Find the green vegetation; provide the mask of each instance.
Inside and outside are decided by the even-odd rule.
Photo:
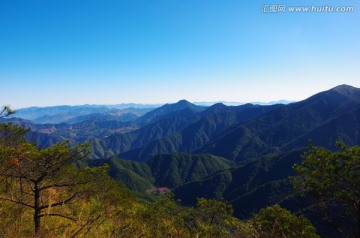
[[[208,153],[212,154],[240,162],[247,162],[264,155],[271,153],[280,153],[306,146],[310,138],[316,144],[333,150],[337,140],[341,139],[346,143],[350,145],[355,145],[360,142],[358,136],[360,129],[360,123],[359,119],[360,111],[360,89],[347,86],[338,87],[315,95],[303,101],[291,104],[275,109],[256,118],[238,124],[226,130],[201,148],[197,153]]]
[[[173,154],[166,154],[154,156],[151,160],[146,163],[114,158],[98,160],[84,160],[77,163],[77,168],[83,168],[87,166],[94,167],[109,165],[109,175],[114,179],[121,182],[133,191],[144,192],[155,187],[167,187],[172,189],[183,184],[209,176],[220,170],[227,169],[231,167],[234,163],[223,158],[211,155],[193,155],[181,153],[175,153]]]
[[[88,168],[80,170],[74,168],[73,163],[86,157],[88,153],[88,145],[81,145],[70,148],[68,142],[60,143],[46,149],[39,149],[35,146],[25,141],[22,136],[26,131],[19,127],[11,124],[5,125],[1,124],[0,156],[0,177],[1,181],[0,192],[0,202],[2,206],[2,228],[4,229],[13,223],[26,218],[32,213],[33,229],[29,230],[24,230],[19,235],[27,235],[33,232],[38,237],[43,236],[47,229],[47,225],[51,223],[52,218],[57,217],[75,223],[83,229],[98,219],[100,210],[96,210],[96,206],[92,207],[93,203],[97,199],[103,199],[104,192],[107,192],[115,184],[106,177],[106,170],[100,167],[92,169]],[[16,217],[5,208],[16,209],[23,212]],[[85,204],[87,200],[89,204],[88,210],[79,210],[81,203]],[[99,181],[106,183],[101,185]],[[95,193],[97,198],[92,197]]]
[[[181,153],[175,153],[173,154],[164,154],[158,155],[154,157],[147,163],[151,170],[155,179],[155,186],[163,186],[171,188],[174,188],[187,182],[188,182],[204,178],[220,170],[231,168],[232,162],[217,156],[199,154],[201,155],[193,155]]]
[[[228,169],[220,170],[213,174],[203,178],[189,182],[175,188],[174,193],[181,200],[184,205],[195,205],[198,197],[213,198],[224,198],[233,205],[235,214],[238,217],[245,218],[264,207],[269,206],[275,203],[280,203],[292,193],[292,187],[288,176],[296,174],[291,167],[296,163],[300,163],[303,150],[296,150],[278,155],[273,155],[265,156],[244,165],[233,166]]]
[[[169,193],[158,196],[155,202],[141,202],[134,197],[131,192],[112,180],[107,174],[106,167],[97,165],[93,168],[88,167],[85,159],[89,153],[88,145],[80,145],[71,148],[68,142],[58,143],[46,149],[40,149],[26,141],[23,136],[26,131],[20,127],[12,124],[0,124],[0,178],[2,182],[0,188],[0,232],[7,237],[152,237],[260,237],[270,237],[272,230],[267,230],[265,224],[269,223],[273,217],[267,217],[262,214],[253,218],[256,223],[251,220],[241,221],[233,216],[232,206],[223,200],[199,198],[196,207],[182,207],[176,199]],[[227,167],[227,161],[220,158],[203,155],[195,156],[194,162],[190,164],[188,155],[176,155],[168,159],[177,166],[184,156],[184,167],[198,169],[206,166],[211,159]],[[315,235],[315,230],[311,229],[311,225],[305,218],[300,221],[294,219],[282,219],[277,223],[282,234],[287,237],[298,237],[294,231],[285,229],[294,223],[299,226],[296,231],[305,229]],[[114,165],[124,170],[132,170],[134,174],[144,177],[150,177],[150,170],[139,163],[128,161],[110,160]],[[288,212],[284,212],[288,218],[293,216]]]
[[[270,238],[285,237],[312,238],[316,238],[320,237],[316,234],[316,230],[312,224],[303,216],[297,216],[290,213],[290,212],[276,204],[270,207],[264,208],[250,220],[252,224],[255,228],[258,233],[259,237],[266,237]]]
[[[82,166],[86,166],[95,167],[107,165],[109,166],[108,174],[117,181],[120,181],[128,188],[135,191],[144,192],[154,187],[154,178],[152,177],[152,173],[148,165],[144,163],[114,158],[99,160],[87,160],[82,162]]]
[[[347,147],[341,142],[337,142],[341,151],[333,152],[321,147],[310,146],[310,151],[305,154],[302,165],[295,165],[294,168],[299,176],[293,178],[294,186],[303,193],[311,196],[316,199],[315,207],[317,214],[320,214],[322,218],[332,224],[343,237],[360,237],[360,146]]]
[[[220,104],[207,108],[198,108],[185,101],[162,107],[149,114],[129,122],[114,121],[100,113],[77,118],[73,124],[54,124],[40,125],[20,119],[10,118],[13,122],[26,126],[26,130],[14,124],[0,124],[0,237],[3,233],[9,237],[165,237],[317,237],[313,226],[300,213],[311,218],[323,236],[337,235],[330,226],[326,227],[321,220],[327,220],[343,237],[358,237],[360,228],[359,167],[359,147],[334,146],[336,140],[342,139],[348,145],[359,145],[360,122],[359,89],[346,86],[342,86],[313,96],[301,102],[285,105],[264,106],[244,105],[232,108]],[[314,147],[305,155],[303,163],[292,168],[294,164],[300,164],[309,137],[318,145],[326,148]],[[6,117],[13,113],[7,106],[0,113],[0,121],[10,121]],[[293,191],[292,181],[296,188],[304,197]],[[280,207],[290,209],[295,215]]]

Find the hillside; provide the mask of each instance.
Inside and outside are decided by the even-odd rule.
[[[155,185],[158,187],[166,186],[164,187],[174,188],[185,183],[196,180],[204,178],[220,170],[226,169],[230,168],[233,164],[232,162],[222,158],[211,155],[196,155],[173,153],[175,154],[163,154],[157,155],[147,162],[150,168],[155,179]]]
[[[119,154],[119,157],[139,161],[147,161],[152,156],[157,154],[179,152],[192,152],[201,147],[214,138],[226,129],[239,123],[256,117],[264,113],[283,106],[284,105],[261,106],[248,104],[236,107],[226,106],[222,104],[217,104],[208,108],[200,113],[193,122],[184,128],[180,128],[172,134],[149,143],[142,146]]]
[[[177,197],[186,205],[195,204],[197,197],[203,197],[208,198],[213,197],[224,198],[233,205],[236,215],[244,218],[249,216],[263,207],[276,203],[281,203],[291,192],[291,186],[288,177],[294,175],[292,167],[295,163],[300,163],[301,159],[301,155],[305,150],[301,149],[295,151],[289,152],[274,156],[265,156],[245,165],[234,167],[230,169],[222,170],[208,177],[195,181],[190,182],[176,188],[174,191]]]
[[[164,187],[173,188],[189,182],[204,178],[220,170],[227,169],[234,165],[234,163],[225,159],[211,155],[193,155],[181,153],[182,154],[164,154],[156,156],[146,163],[138,162],[116,158],[97,160],[88,160],[77,163],[77,167],[82,168],[87,166],[94,167],[105,165],[109,165],[109,175],[116,180],[121,182],[131,189],[136,191],[143,192],[155,187]]]
[[[276,153],[300,147],[306,146],[307,141],[310,139],[317,143],[326,147],[333,147],[336,141],[340,139],[349,145],[359,144],[360,140],[359,135],[360,126],[358,113],[360,102],[360,89],[345,85],[342,85],[327,91],[322,92],[302,101],[284,106],[266,113],[254,119],[241,123],[236,126],[225,131],[196,152],[199,153],[210,153],[240,162],[245,161],[269,153]]]
[[[202,106],[198,106],[189,102],[185,100],[181,100],[176,103],[172,104],[166,104],[147,113],[143,116],[137,120],[137,123],[143,124],[147,124],[155,122],[162,119],[169,118],[176,116],[187,117],[185,116],[190,116],[194,113],[201,111],[205,109],[206,108]]]

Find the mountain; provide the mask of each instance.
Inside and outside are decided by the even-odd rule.
[[[289,104],[294,102],[296,101],[282,100],[276,100],[278,101],[262,102],[246,102],[248,103],[241,102],[234,102],[224,101],[206,102],[194,102],[194,104],[204,106],[211,106],[215,104],[223,104],[229,106],[237,106],[246,104],[263,105],[267,105],[284,104]]]
[[[269,153],[276,153],[292,149],[299,147],[306,146],[308,140],[312,139],[314,143],[328,147],[333,147],[336,141],[342,139],[347,145],[354,145],[360,143],[359,133],[360,129],[359,116],[360,89],[345,85],[342,85],[324,92],[319,93],[303,101],[287,105],[268,112],[256,118],[241,123],[236,126],[226,130],[200,149],[195,153],[209,153],[240,162],[249,161],[249,158],[254,158]]]
[[[105,112],[80,115],[60,124],[39,124],[22,121],[21,123],[32,130],[32,141],[38,143],[42,148],[62,140],[68,140],[73,144],[81,142],[90,141],[93,148],[92,158],[101,159],[114,156],[137,161],[147,161],[153,156],[157,154],[180,152],[202,154],[212,154],[242,163],[269,153],[278,153],[305,146],[310,138],[316,144],[332,148],[338,139],[343,139],[345,143],[352,145],[359,142],[359,89],[344,84],[327,91],[319,93],[305,100],[287,105],[277,105],[265,106],[249,104],[238,106],[229,106],[219,103],[209,107],[201,107],[183,100],[173,104],[166,104],[141,116],[145,109],[135,109],[111,110],[106,107],[89,105],[72,107],[64,106],[45,108],[33,108],[17,112],[22,114],[28,110],[28,117],[35,117],[45,112],[50,116],[56,117],[60,111],[67,111],[73,113],[88,113],[95,110],[106,110]]]
[[[125,109],[117,109],[109,111],[102,113],[93,113],[80,116],[69,119],[64,122],[65,123],[73,124],[89,120],[104,121],[118,121],[127,122],[132,121],[153,110],[153,108],[127,108]]]
[[[93,149],[92,157],[98,159],[102,158],[117,157],[122,152],[128,151],[132,149],[138,148],[143,146],[154,141],[167,136],[184,128],[199,118],[195,115],[191,116],[185,113],[184,115],[178,114],[177,116],[163,119],[160,119],[153,123],[143,126],[136,130],[131,131],[126,133],[115,133],[111,135],[104,138],[96,138],[90,141]],[[189,109],[185,109],[182,111],[186,111]],[[137,160],[140,161],[145,161],[143,160]]]
[[[99,158],[118,157],[119,153],[127,151],[132,149],[139,148],[147,144],[181,130],[190,124],[196,121],[200,118],[199,112],[205,109],[192,104],[184,100],[174,104],[168,104],[147,113],[132,123],[140,127],[138,130],[135,130],[128,133],[117,133],[102,139],[95,139],[91,141],[92,147],[94,148],[92,157],[99,159]],[[140,162],[145,160],[136,160]]]
[[[166,187],[173,188],[188,182],[206,177],[220,170],[227,169],[234,165],[233,162],[227,160],[222,158],[211,155],[195,155],[180,153],[174,153],[172,154],[163,154],[157,155],[147,162],[150,168],[155,179],[155,185],[159,187]]]
[[[145,109],[152,110],[161,106],[163,105],[161,104],[147,104],[129,103],[120,103],[122,104],[117,104],[105,105],[106,107],[114,109],[120,109],[120,110],[132,108],[139,109]]]
[[[138,162],[116,158],[96,160],[88,160],[77,163],[77,167],[82,168],[88,166],[95,167],[105,165],[109,165],[109,175],[114,178],[114,179],[123,183],[129,188],[136,191],[144,192],[155,187],[163,187],[174,188],[183,184],[196,180],[201,179],[215,173],[220,170],[229,168],[234,165],[234,163],[225,159],[211,155],[195,155],[180,153],[175,154],[164,154],[156,156],[146,163]]]
[[[65,123],[74,124],[79,123],[85,121],[121,121],[125,122],[128,121],[132,121],[138,118],[138,117],[136,114],[132,113],[124,113],[119,115],[115,115],[107,113],[91,113],[93,114],[89,114],[81,116],[80,116],[66,120]]]
[[[263,106],[257,105],[247,104],[240,106],[233,107],[220,104],[216,104],[198,113],[199,119],[190,124],[186,127],[171,134],[137,148],[126,151],[119,154],[119,157],[137,161],[147,161],[152,156],[157,154],[179,152],[190,152],[195,150],[206,144],[206,143],[226,129],[241,122],[254,118],[266,112],[282,106],[282,105]]]
[[[256,118],[241,123],[226,130],[198,151],[207,152],[237,161],[238,165],[225,170],[221,170],[207,177],[189,182],[174,188],[175,197],[180,199],[184,205],[194,205],[198,197],[225,199],[233,205],[236,217],[247,218],[261,209],[272,204],[279,203],[284,207],[295,212],[300,211],[309,204],[306,198],[299,198],[293,191],[289,176],[294,176],[293,164],[301,164],[301,155],[309,149],[305,146],[310,138],[314,145],[324,147],[335,150],[335,141],[341,139],[349,146],[360,144],[360,89],[345,85],[342,85],[315,95],[303,101],[278,108],[263,114]],[[325,229],[321,232],[327,231],[323,223],[318,229]],[[318,219],[312,217],[316,223],[321,224]],[[331,237],[325,232],[327,237]]]
[[[133,120],[137,118],[154,109],[140,105],[139,106],[143,108],[137,108],[133,107],[118,109],[116,107],[120,107],[127,105],[131,106],[135,106],[138,104],[126,104],[122,105],[114,105],[114,107],[109,106],[95,105],[68,106],[66,105],[62,106],[46,107],[35,107],[27,108],[16,110],[16,114],[10,117],[16,117],[24,119],[30,120],[35,123],[40,124],[48,124],[71,123],[76,123],[81,122],[87,120],[111,120],[128,121]]]
[[[53,120],[58,116],[58,122],[68,119],[71,117],[75,117],[77,116],[84,115],[92,113],[97,113],[104,112],[112,110],[106,106],[90,105],[75,106],[71,106],[63,105],[65,106],[42,107],[33,107],[21,109],[16,110],[16,114],[12,116],[30,120],[40,120],[44,117],[48,117]]]
[[[192,105],[181,100],[178,104],[167,106],[168,111],[162,110],[163,114],[157,116],[155,122],[139,126],[135,121],[122,121],[119,119],[125,120],[128,116],[132,117],[131,113],[140,115],[145,111],[150,109],[137,109],[131,108],[120,110],[113,110],[102,113],[94,113],[76,117],[66,121],[69,123],[43,124],[37,124],[30,121],[19,120],[15,118],[10,118],[11,121],[18,121],[18,123],[32,130],[31,140],[41,147],[51,146],[53,143],[64,140],[68,140],[73,144],[81,143],[86,141],[90,141],[94,149],[93,158],[108,158],[116,155],[123,151],[138,147],[168,135],[174,132],[182,129],[194,121],[198,120],[197,111],[197,106]],[[61,109],[55,108],[51,108],[56,112]]]
[[[213,198],[223,198],[230,202],[234,208],[235,216],[243,218],[247,218],[262,208],[277,203],[283,203],[286,207],[288,200],[292,194],[292,188],[290,183],[289,176],[295,175],[292,166],[296,163],[301,163],[301,156],[306,149],[300,149],[274,156],[265,156],[247,164],[219,171],[205,178],[187,183],[177,187],[174,191],[176,197],[180,199],[184,205],[192,205],[196,203],[198,197]]]
[[[89,112],[95,108],[82,110],[88,114],[81,115],[69,114],[60,115],[59,110],[70,110],[66,108],[52,108],[48,115],[43,115],[43,121],[72,116],[66,123],[44,124],[37,124],[32,121],[18,118],[2,119],[2,121],[13,121],[31,129],[27,136],[33,142],[45,148],[59,141],[69,140],[73,145],[82,142],[90,142],[93,149],[91,159],[77,164],[78,167],[108,165],[110,175],[135,191],[143,192],[159,187],[167,187],[173,190],[176,198],[180,198],[184,205],[194,205],[199,197],[224,199],[233,205],[236,217],[247,218],[262,208],[277,203],[291,211],[299,211],[303,205],[297,201],[298,197],[293,194],[289,176],[294,175],[293,164],[301,162],[301,157],[309,140],[316,146],[322,146],[328,149],[335,149],[335,142],[340,139],[348,146],[360,144],[360,89],[345,85],[341,85],[314,95],[304,100],[285,105],[260,105],[246,104],[239,106],[227,106],[219,102],[209,107],[198,106],[183,100],[173,104],[168,104],[147,112],[130,109],[113,109],[100,112]],[[41,114],[35,110],[27,115],[36,119]]]
[[[141,192],[145,192],[146,190],[154,188],[154,183],[155,181],[152,175],[150,168],[147,164],[114,158],[98,160],[88,160],[77,164],[78,167],[85,167],[87,166],[96,167],[104,165],[109,165],[109,175],[116,180],[121,182],[126,185],[130,189]]]
[[[153,123],[161,119],[177,116],[181,115],[185,117],[188,113],[190,116],[195,113],[201,111],[205,109],[206,108],[202,106],[198,106],[189,102],[185,100],[180,100],[179,102],[172,104],[166,104],[160,107],[149,112],[137,120],[138,123],[142,124],[146,124]]]
[[[42,148],[49,147],[55,143],[67,140],[69,141],[71,145],[75,145],[79,143],[83,143],[91,140],[107,138],[111,135],[124,133],[135,130],[137,129],[136,125],[129,123],[131,122],[111,121],[104,121],[92,120],[84,121],[74,124],[68,124],[64,123],[58,124],[36,124],[31,121],[18,118],[9,118],[7,119],[0,119],[0,122],[12,122],[20,125],[25,128],[29,129],[29,132],[27,134],[27,138],[33,143],[37,145]]]

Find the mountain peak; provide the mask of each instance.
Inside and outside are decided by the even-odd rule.
[[[162,107],[169,111],[177,111],[185,109],[190,109],[196,111],[201,111],[205,109],[207,107],[201,106],[199,106],[192,103],[184,99],[181,100],[175,103],[171,104],[167,104]]]
[[[176,103],[174,104],[183,105],[187,105],[191,104],[191,105],[193,104],[188,101],[184,99],[181,99],[183,100],[180,100]]]
[[[209,114],[219,112],[225,111],[228,107],[229,106],[227,106],[222,103],[216,103],[209,107],[205,110],[202,112],[205,114]]]
[[[339,85],[331,89],[331,90],[340,91],[340,92],[343,91],[354,90],[358,90],[358,88],[356,88],[350,85],[344,84],[340,85]]]
[[[355,98],[359,99],[360,97],[360,89],[349,85],[343,84],[341,85],[339,85],[331,89],[330,91],[335,91],[340,94],[343,95],[353,98]]]
[[[181,100],[176,103],[168,104],[166,104],[145,114],[143,117],[139,118],[139,122],[146,123],[154,122],[155,121],[166,117],[172,113],[180,112],[180,111],[184,110],[189,109],[190,111],[197,112],[201,111],[205,109],[205,107],[199,106],[196,105],[191,103],[186,100]]]

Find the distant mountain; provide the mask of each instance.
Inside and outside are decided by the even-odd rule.
[[[164,106],[149,112],[133,122],[133,123],[141,128],[128,133],[114,134],[103,139],[95,139],[91,141],[92,147],[94,148],[92,157],[99,159],[99,158],[118,157],[118,154],[135,148],[139,148],[146,144],[147,144],[181,130],[201,117],[197,113],[205,109],[192,104],[184,100],[177,103],[164,105]],[[143,159],[138,161],[144,161]]]
[[[94,105],[68,106],[67,105],[63,106],[43,107],[35,107],[27,108],[16,110],[16,114],[11,117],[16,117],[33,121],[34,123],[41,124],[49,124],[70,123],[74,123],[81,122],[87,120],[101,119],[102,120],[111,120],[128,121],[133,120],[137,118],[154,109],[143,105],[138,105],[143,108],[130,107],[121,109],[117,109],[110,106]],[[138,104],[124,104],[131,106],[135,106]],[[115,105],[116,108],[121,106]],[[125,116],[127,113],[130,115]]]
[[[125,113],[121,115],[113,115],[106,113],[91,113],[93,114],[89,114],[81,116],[80,116],[66,120],[64,123],[74,124],[79,123],[85,121],[122,121],[124,122],[128,121],[132,121],[138,118],[139,117],[135,114],[131,113]]]
[[[93,113],[97,113],[104,112],[112,110],[105,106],[90,105],[76,106],[71,106],[63,105],[65,106],[42,107],[33,107],[21,109],[16,110],[16,114],[12,116],[30,120],[35,120],[46,116],[52,118],[52,116],[58,116],[62,120],[70,119],[68,118]]]
[[[105,106],[112,109],[119,109],[121,110],[130,108],[143,109],[149,109],[153,110],[154,109],[162,106],[164,104],[147,104],[129,103],[120,103],[122,104],[104,105]]]
[[[267,105],[284,104],[289,104],[294,102],[296,101],[282,100],[276,100],[278,101],[262,102],[246,102],[248,103],[242,102],[232,102],[224,101],[206,102],[194,102],[194,104],[204,106],[211,106],[215,104],[223,104],[229,106],[238,106],[246,104],[263,105]]]
[[[143,124],[147,124],[152,123],[164,118],[165,117],[169,118],[170,117],[178,116],[179,112],[186,116],[185,113],[188,113],[191,117],[191,114],[198,112],[199,112],[205,109],[206,108],[202,106],[198,106],[189,102],[185,100],[180,100],[179,102],[172,104],[166,104],[156,109],[149,112],[137,120],[137,122]]]
[[[0,119],[0,122],[12,122],[20,125],[30,130],[27,134],[28,139],[33,143],[37,144],[39,147],[44,148],[51,146],[55,143],[67,140],[73,145],[96,139],[96,138],[101,139],[106,138],[114,134],[119,134],[124,133],[138,129],[135,125],[129,122],[113,121],[92,120],[84,121],[78,123],[72,124],[60,123],[62,124],[36,124],[31,121],[18,118],[9,118],[5,119]]]
[[[175,113],[174,117],[167,118],[170,114],[166,114],[164,119],[159,118],[153,123],[143,126],[136,130],[131,131],[127,133],[115,133],[105,138],[96,138],[90,141],[93,149],[92,157],[98,159],[113,157],[117,157],[121,153],[132,149],[139,148],[147,144],[167,136],[181,130],[200,118],[194,113],[188,113],[190,109],[184,109],[179,113],[173,112]],[[144,161],[146,160],[141,160],[131,159],[137,161]]]
[[[153,110],[153,108],[127,108],[125,109],[118,109],[112,110],[102,113],[93,113],[80,116],[74,117],[65,121],[63,122],[73,124],[89,120],[104,121],[122,121],[124,122],[129,121],[133,121],[136,119]]]
[[[226,106],[222,104],[216,104],[196,114],[199,118],[184,128],[178,130],[167,136],[151,142],[142,146],[119,154],[119,157],[139,161],[147,161],[152,156],[157,154],[179,152],[191,152],[201,147],[223,131],[228,128],[239,123],[256,117],[266,112],[282,106],[283,105],[264,106],[248,104],[240,106]]]
[[[275,153],[305,146],[310,138],[317,144],[332,148],[335,144],[336,140],[342,139],[347,145],[352,145],[360,143],[359,133],[360,129],[359,116],[360,89],[345,85],[342,85],[327,91],[319,93],[303,101],[287,105],[268,112],[256,118],[243,122],[232,128],[227,129],[203,147],[196,152],[199,153],[209,153],[240,162],[245,161],[269,153]]]

